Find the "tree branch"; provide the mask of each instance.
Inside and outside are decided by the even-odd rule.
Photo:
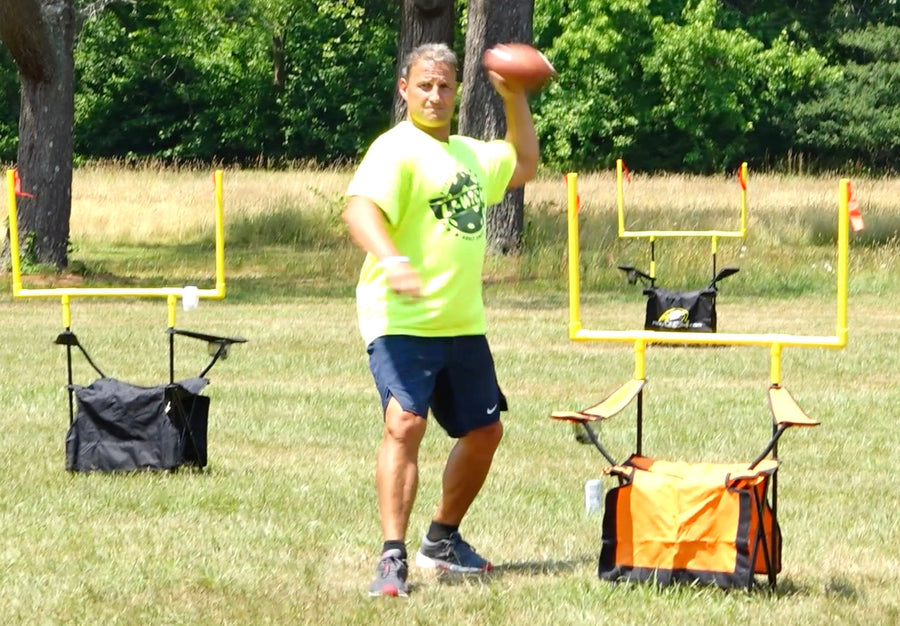
[[[101,13],[107,6],[118,2],[122,4],[136,5],[138,0],[91,0],[78,9],[79,14],[85,19],[90,19]]]
[[[78,26],[77,31],[80,32],[81,28],[86,21],[95,17],[104,11],[111,4],[117,3],[135,6],[137,5],[137,0],[90,0],[77,8],[77,14]]]

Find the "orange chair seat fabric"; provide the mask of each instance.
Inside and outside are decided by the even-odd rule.
[[[607,472],[619,478],[620,485],[610,489],[606,496],[598,575],[604,580],[653,580],[663,585],[675,582],[697,582],[722,587],[751,586],[754,574],[767,574],[772,581],[781,568],[781,534],[767,499],[768,484],[778,468],[778,461],[767,458],[750,471],[747,464],[727,464],[668,462],[635,455],[620,465],[608,468]]]

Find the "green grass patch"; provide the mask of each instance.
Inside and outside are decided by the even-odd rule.
[[[264,245],[286,245],[299,247],[325,249],[346,245],[346,233],[337,211],[326,213],[314,213],[296,208],[289,205],[282,205],[269,212],[245,216],[230,224],[227,230],[227,240],[230,245],[241,247],[252,247]]]

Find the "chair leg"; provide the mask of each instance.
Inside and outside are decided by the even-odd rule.
[[[201,467],[202,461],[200,451],[194,435],[192,427],[193,417],[193,403],[191,414],[187,412],[181,397],[177,390],[177,385],[173,385],[169,387],[169,400],[173,403],[178,420],[193,453],[193,458],[196,459],[196,466]]]
[[[773,512],[772,522],[773,533],[770,542],[766,535],[765,514],[766,493],[768,489],[768,479],[763,484],[762,494],[752,489],[753,499],[753,505],[758,519],[757,532],[753,544],[750,562],[751,567],[750,584],[754,578],[755,565],[759,547],[761,547],[765,564],[766,573],[769,585],[773,591],[776,587],[777,578],[775,553],[776,547],[775,543],[777,539],[774,532],[778,524]]]
[[[69,420],[70,427],[74,421],[74,401],[73,378],[72,353],[71,345],[66,345],[67,369],[67,382],[68,398]]]

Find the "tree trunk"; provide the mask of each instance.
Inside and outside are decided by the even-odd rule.
[[[283,95],[286,84],[286,54],[284,37],[279,33],[272,33],[273,72],[273,84],[279,97]]]
[[[403,61],[408,53],[417,46],[424,43],[443,42],[453,47],[455,28],[455,0],[402,0],[400,32],[396,73],[398,77]],[[395,123],[405,118],[406,112],[405,103],[395,91],[393,109],[393,119]]]
[[[74,107],[74,44],[78,23],[72,0],[6,0],[0,4],[0,36],[16,61],[21,83],[21,109],[19,123],[18,168],[23,190],[35,197],[21,196],[17,202],[20,255],[29,262],[54,265],[57,269],[64,269],[68,263],[67,255],[71,201]],[[6,265],[9,261],[8,236],[2,255]]]
[[[459,119],[460,133],[483,139],[503,138],[506,132],[503,104],[490,82],[481,62],[485,50],[498,43],[517,42],[532,43],[533,0],[468,0],[468,28],[466,36],[466,60],[463,78],[462,101]],[[520,244],[524,225],[524,188],[508,191],[502,203],[493,207],[487,214],[487,236],[489,252],[505,254],[516,250]]]

